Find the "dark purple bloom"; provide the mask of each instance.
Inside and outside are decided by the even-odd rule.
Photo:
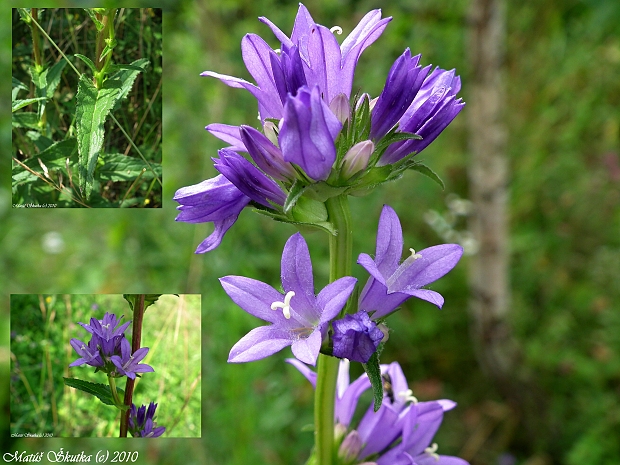
[[[332,325],[333,329],[333,355],[340,358],[344,358],[363,363],[367,363],[383,338],[383,333],[364,311],[360,311],[355,314],[346,314],[343,319],[333,321]]]
[[[153,372],[154,370],[150,365],[138,363],[148,354],[149,348],[144,347],[138,349],[131,355],[131,347],[127,339],[123,338],[121,345],[121,356],[115,355],[110,358],[111,362],[116,366],[118,373],[122,376],[127,376],[132,379],[135,379],[136,373]]]
[[[285,161],[299,165],[312,180],[326,180],[336,159],[336,153],[335,140],[343,126],[321,98],[319,88],[315,86],[312,90],[305,88],[300,89],[295,97],[289,95],[284,106],[284,117],[279,136],[280,147]]]
[[[69,365],[69,367],[79,366],[85,364],[96,367],[103,367],[104,363],[100,356],[98,347],[99,337],[95,335],[93,336],[87,345],[79,339],[73,338],[69,341],[71,345],[80,357]]]
[[[416,297],[429,302],[441,308],[444,302],[443,297],[437,292],[422,288],[447,274],[458,262],[464,250],[457,244],[446,244],[426,248],[417,253],[411,248],[411,255],[399,265],[403,247],[403,240],[401,224],[394,210],[385,204],[380,216],[374,261],[369,255],[363,253],[359,255],[357,263],[361,265],[371,274],[360,296],[359,309],[372,314],[373,319],[381,318],[392,312],[409,297]]]
[[[180,211],[175,220],[193,223],[214,222],[214,232],[198,246],[195,253],[205,253],[218,247],[229,228],[235,223],[241,210],[252,200],[243,193],[223,175],[219,175],[214,178],[206,180],[198,184],[181,188],[175,193],[174,200],[181,204],[176,209]]]
[[[148,408],[144,405],[136,409],[135,404],[132,404],[129,415],[128,428],[129,432],[135,437],[160,437],[165,431],[166,427],[157,427],[155,421],[155,412],[158,404],[150,402]]]
[[[363,50],[370,45],[381,35],[391,18],[381,18],[381,10],[374,10],[365,15],[356,27],[340,45],[331,31],[323,26],[316,24],[304,5],[300,4],[299,9],[290,38],[265,17],[258,18],[270,27],[281,44],[280,56],[261,38],[254,34],[247,34],[242,40],[241,46],[244,62],[256,85],[242,79],[209,71],[205,71],[202,75],[217,78],[229,86],[248,90],[257,99],[261,118],[282,118],[286,96],[290,94],[295,95],[299,88],[306,85],[310,87],[319,86],[321,97],[329,104],[333,98],[340,94],[350,97],[355,68]]]
[[[291,164],[285,161],[282,153],[280,149],[270,141],[267,137],[257,130],[249,126],[242,125],[239,129],[241,140],[255,163],[263,172],[275,179],[282,181],[289,181],[295,179],[296,175],[295,171]]]
[[[273,203],[282,206],[286,200],[286,196],[280,187],[272,180],[242,156],[235,152],[229,149],[222,149],[218,152],[220,159],[213,159],[215,168],[240,190],[245,195],[253,201],[258,203],[268,208],[273,208]]]
[[[403,54],[395,61],[390,70],[384,88],[373,109],[371,119],[371,137],[376,140],[384,136],[400,119],[412,103],[430,69],[430,65],[424,68],[418,65],[421,55],[412,56],[408,47]]]
[[[378,165],[385,165],[394,163],[411,153],[418,153],[431,143],[447,126],[463,108],[465,104],[461,98],[455,98],[461,87],[460,77],[455,75],[455,70],[447,71],[436,67],[425,80],[410,106],[398,122],[400,132],[415,133],[423,138],[419,140],[409,140],[395,143],[389,146],[379,161]]]
[[[231,348],[228,361],[234,363],[249,362],[267,357],[290,345],[296,358],[306,363],[315,365],[329,323],[340,311],[349,297],[357,280],[351,277],[343,277],[328,285],[315,297],[311,262],[307,245],[301,234],[297,233],[290,238],[285,245],[281,261],[283,294],[267,284],[253,279],[239,276],[227,276],[220,279],[222,286],[231,299],[245,311],[271,324],[253,329]]]
[[[102,320],[99,320],[91,317],[90,324],[91,325],[79,322],[78,324],[80,325],[90,333],[97,335],[106,341],[110,340],[117,336],[122,336],[131,322],[130,320],[121,325],[120,321],[122,317],[117,319],[115,314],[106,312]]]

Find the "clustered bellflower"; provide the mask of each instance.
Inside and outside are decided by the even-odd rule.
[[[138,409],[133,402],[130,410],[128,424],[128,431],[135,437],[159,437],[165,432],[166,428],[162,426],[157,426],[155,419],[155,412],[158,404],[150,401],[148,408],[145,405],[141,405]]]
[[[413,396],[400,365],[396,362],[380,366],[384,382],[384,398],[381,406],[376,413],[371,404],[356,426],[351,423],[361,395],[372,386],[365,373],[349,385],[349,360],[342,360],[340,364],[336,389],[335,416],[338,453],[339,459],[345,464],[404,465],[468,465],[466,461],[456,457],[437,454],[438,444],[431,442],[442,421],[444,413],[454,408],[457,404],[446,399],[421,403]],[[316,373],[294,358],[286,361],[294,366],[316,387]]]
[[[300,4],[291,35],[287,35],[267,18],[258,18],[271,29],[281,46],[275,50],[257,34],[247,34],[240,42],[244,62],[255,83],[207,70],[201,75],[218,79],[229,86],[246,89],[256,98],[261,128],[213,123],[205,128],[230,146],[220,150],[214,165],[220,174],[214,178],[177,190],[173,199],[179,203],[177,221],[196,223],[209,222],[214,224],[213,232],[196,248],[196,253],[204,253],[217,248],[244,208],[250,206],[276,220],[329,230],[329,221],[322,202],[334,196],[363,193],[383,183],[400,177],[405,170],[418,163],[411,159],[437,137],[461,110],[464,104],[456,95],[460,89],[460,79],[454,72],[420,65],[421,55],[412,56],[409,48],[396,60],[389,71],[383,91],[375,100],[363,93],[359,99],[352,97],[352,84],[360,54],[381,36],[391,19],[381,17],[381,9],[368,12],[340,45],[335,34],[340,28],[328,28],[316,23],[304,5]]]
[[[96,367],[98,371],[102,371],[114,377],[126,376],[134,380],[137,373],[153,372],[151,365],[139,363],[148,353],[149,348],[140,348],[132,354],[130,344],[124,333],[131,322],[121,323],[115,314],[106,312],[102,320],[91,318],[90,324],[78,323],[91,334],[91,339],[87,344],[76,338],[71,339],[70,344],[80,357],[69,365],[71,367],[80,366],[85,364]]]

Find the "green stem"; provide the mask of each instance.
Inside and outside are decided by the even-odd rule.
[[[31,24],[31,29],[33,41],[33,55],[36,67],[37,67],[37,72],[41,72],[43,62],[41,53],[40,40],[39,32],[37,27],[33,24]],[[31,17],[38,21],[38,8],[31,8]]]
[[[122,403],[119,397],[117,392],[115,380],[112,376],[108,375],[108,380],[113,398],[116,405],[121,405]]]
[[[336,385],[339,363],[337,358],[321,354],[318,359],[317,378],[315,397],[315,451],[318,465],[332,465],[334,461],[334,413]],[[339,196],[328,199],[326,203],[329,221],[333,224],[337,234],[329,237],[330,255],[330,282],[351,274],[352,244],[352,238],[351,219],[347,196]]]

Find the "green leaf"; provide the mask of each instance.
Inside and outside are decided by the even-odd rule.
[[[14,77],[12,77],[12,101],[15,101],[20,90],[24,90],[28,91],[29,90],[27,86],[23,83]]]
[[[74,54],[75,57],[83,61],[91,70],[93,74],[94,75],[97,71],[97,69],[93,61],[91,60],[87,57],[83,55],[79,54]]]
[[[12,127],[24,127],[34,129],[40,129],[39,121],[40,121],[39,117],[37,113],[29,112],[20,112],[12,115]]]
[[[163,294],[144,294],[145,298],[144,309],[145,310],[150,306],[154,304]],[[123,294],[123,296],[128,302],[133,313],[135,307],[137,304],[140,294]]]
[[[303,184],[297,180],[295,180],[284,203],[283,209],[284,213],[288,213],[294,206],[298,200],[304,192],[307,186]]]
[[[123,66],[121,70],[110,76],[106,82],[107,85],[121,88],[118,102],[126,97],[130,91],[136,78],[140,71],[145,70],[148,66],[150,62],[147,58],[142,58],[133,62],[129,65]]]
[[[86,8],[83,10],[85,10],[91,19],[95,24],[97,31],[101,31],[104,27],[103,23],[97,18],[95,13],[99,13],[102,14],[101,11],[106,9],[98,8]]]
[[[45,97],[41,97],[37,98],[34,98],[22,100],[14,100],[12,103],[12,112],[14,112],[24,107],[33,103],[38,102],[43,100],[47,100],[47,98]]]
[[[21,20],[30,25],[32,21],[30,14],[29,15],[31,9],[25,8],[17,8],[19,14],[21,18]]]
[[[445,184],[437,174],[430,168],[422,163],[418,162],[408,167],[409,168],[422,174],[428,177],[434,181],[445,191]]]
[[[103,181],[130,181],[135,179],[141,174],[143,170],[147,170],[142,175],[142,179],[148,180],[153,178],[153,173],[144,162],[140,159],[123,155],[119,153],[107,154],[104,157],[104,165],[97,169],[98,178]],[[161,164],[151,163],[151,166],[159,178],[162,174],[162,168]]]
[[[62,72],[67,63],[65,60],[61,60],[55,64],[47,70],[46,79],[47,82],[45,92],[45,96],[49,99],[53,98],[54,93],[60,82]]]
[[[103,146],[104,138],[104,124],[108,115],[120,97],[120,89],[105,82],[101,89],[97,89],[87,77],[83,75],[79,80],[76,107],[76,128],[78,144],[80,188],[85,194],[86,198],[90,197],[94,180],[94,172],[100,152]]]
[[[41,168],[39,160],[45,164],[48,169],[56,169],[65,168],[66,158],[72,158],[76,150],[76,139],[72,138],[51,145],[37,156],[21,162],[35,172],[41,172]],[[13,186],[29,181],[39,179],[19,165],[15,164],[12,171]]]
[[[99,398],[103,404],[120,407],[123,410],[127,410],[129,406],[119,406],[114,401],[110,387],[107,385],[99,383],[94,383],[79,379],[63,377],[65,385],[72,387]],[[124,390],[117,388],[117,393],[121,399],[124,395]]]
[[[374,411],[377,412],[381,406],[383,398],[383,383],[379,363],[379,358],[377,352],[374,352],[368,362],[362,364],[363,367],[371,383],[374,401]]]
[[[100,58],[99,56],[99,61],[102,61],[108,54],[112,52],[113,48],[117,45],[117,41],[114,39],[107,43],[106,41],[106,46],[102,52]]]

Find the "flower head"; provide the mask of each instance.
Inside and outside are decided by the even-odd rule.
[[[315,296],[312,268],[307,245],[301,234],[297,233],[290,238],[285,245],[281,261],[283,294],[269,285],[253,279],[239,276],[227,276],[220,279],[222,286],[231,299],[245,311],[271,324],[253,329],[231,348],[228,361],[234,363],[247,362],[261,359],[273,354],[291,344],[293,353],[301,361],[314,365],[318,356],[323,339],[327,333],[327,326],[343,307],[354,288],[357,279],[350,277],[341,278],[328,285]]]
[[[132,321],[121,324],[119,323],[122,318],[117,318],[116,314],[106,312],[101,321],[95,318],[91,318],[90,323],[91,325],[79,322],[78,324],[88,331],[89,333],[98,335],[102,339],[107,341],[112,339],[117,336],[122,335]]]
[[[299,88],[306,85],[310,88],[319,87],[321,97],[328,105],[337,95],[342,94],[350,98],[355,68],[363,50],[373,43],[382,33],[391,18],[381,18],[381,10],[374,10],[367,13],[340,46],[334,33],[326,27],[316,24],[305,6],[300,4],[290,38],[268,19],[262,16],[259,20],[269,26],[281,44],[279,55],[260,37],[254,34],[247,34],[242,40],[241,45],[243,60],[256,85],[242,79],[209,71],[202,72],[202,76],[216,77],[229,86],[248,90],[257,100],[261,119],[271,118],[282,119],[285,102],[288,94],[296,95]]]
[[[150,402],[148,408],[144,405],[142,405],[138,408],[132,403],[129,416],[128,427],[129,432],[135,437],[159,437],[164,433],[166,428],[161,426],[156,426],[155,420],[155,412],[158,404]]]
[[[94,335],[87,344],[78,339],[74,338],[70,339],[70,344],[78,354],[80,357],[69,365],[69,367],[79,366],[86,364],[96,367],[103,367],[104,363],[100,355],[98,346],[100,341],[98,336]]]
[[[373,319],[382,317],[392,312],[403,302],[412,296],[429,302],[441,308],[444,300],[441,294],[423,287],[439,279],[451,270],[458,262],[464,250],[457,244],[447,244],[430,247],[422,250],[417,253],[411,248],[411,255],[399,265],[403,246],[402,228],[398,217],[392,208],[385,204],[380,217],[377,238],[375,259],[364,253],[359,255],[357,263],[363,266],[371,275],[360,295],[359,309],[373,314]]]

